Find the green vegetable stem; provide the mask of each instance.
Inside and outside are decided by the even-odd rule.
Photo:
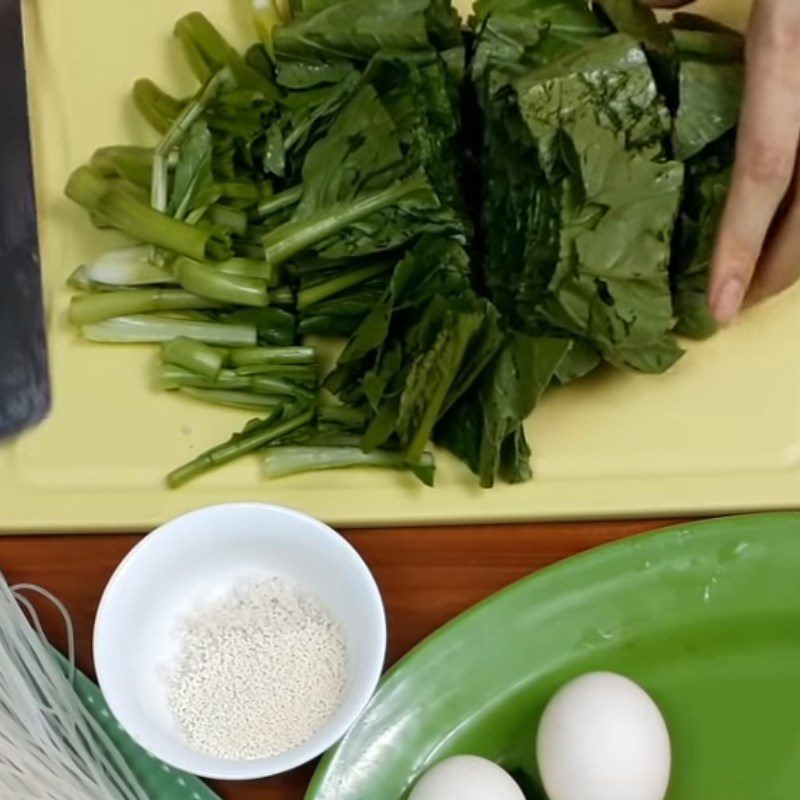
[[[99,215],[110,225],[138,240],[202,261],[207,258],[222,259],[231,256],[230,235],[222,229],[193,226],[170,217],[145,204],[140,200],[111,184],[109,180],[98,176],[87,167],[80,167],[71,175],[65,191],[68,197],[89,211]]]
[[[304,411],[294,414],[287,406],[279,406],[262,419],[255,421],[247,426],[240,432],[233,435],[229,441],[211,448],[186,464],[170,472],[167,478],[167,484],[173,488],[180,486],[204,473],[258,449],[309,424],[313,417],[313,411]]]

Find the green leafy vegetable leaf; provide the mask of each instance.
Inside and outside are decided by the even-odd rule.
[[[334,61],[344,59],[367,60],[379,50],[385,48],[413,51],[435,47],[443,50],[458,46],[460,42],[458,19],[448,0],[340,0],[318,5],[301,15],[275,31],[273,39],[276,57]]]
[[[743,88],[744,70],[742,63],[713,63],[696,60],[683,60],[680,65],[680,101],[672,136],[672,144],[676,159],[685,160],[699,153],[710,144],[720,138],[735,126],[738,118]]]
[[[476,390],[458,402],[443,420],[436,433],[437,441],[464,461],[479,476],[481,487],[492,487],[498,474],[514,483],[531,478],[529,462],[530,453],[522,425],[553,378],[559,365],[570,350],[570,340],[539,338],[516,333],[511,334],[482,377]]]
[[[167,212],[179,219],[184,219],[189,212],[209,204],[217,199],[218,195],[215,191],[212,164],[213,145],[211,135],[205,122],[199,121],[193,125],[181,146],[178,162],[176,167]]]

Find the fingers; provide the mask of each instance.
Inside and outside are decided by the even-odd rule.
[[[748,302],[756,302],[786,290],[800,278],[800,188],[797,175],[792,192],[793,198],[771,234],[769,241],[758,265],[755,276],[748,295]]]
[[[747,293],[769,230],[789,188],[795,169],[800,138],[800,67],[796,55],[800,40],[800,4],[793,0],[765,0],[756,4],[747,45],[747,75],[731,187],[721,222],[711,268],[709,299],[712,311],[719,324],[726,325],[736,316]]]

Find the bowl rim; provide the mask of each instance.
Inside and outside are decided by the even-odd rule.
[[[211,504],[193,509],[166,521],[142,537],[125,555],[116,566],[103,591],[95,614],[92,639],[93,661],[99,687],[113,718],[129,736],[155,758],[172,767],[202,778],[231,781],[262,779],[287,772],[311,761],[326,752],[344,736],[365,710],[379,683],[385,663],[387,648],[387,620],[382,596],[374,576],[362,557],[346,538],[324,522],[301,511],[289,507],[252,501]],[[376,623],[377,646],[367,662],[366,677],[355,685],[348,705],[352,709],[338,724],[332,725],[316,746],[308,747],[308,740],[283,753],[261,759],[241,760],[219,759],[194,750],[195,757],[208,760],[208,768],[197,769],[197,764],[188,764],[179,757],[164,756],[141,731],[132,732],[126,725],[125,712],[119,713],[120,706],[116,697],[106,691],[108,673],[105,654],[112,651],[103,644],[106,629],[113,627],[113,621],[109,622],[109,607],[123,589],[126,577],[142,554],[158,544],[177,523],[219,510],[245,510],[259,513],[288,515],[302,522],[319,534],[331,539],[364,579],[364,600],[369,603],[369,613]],[[319,731],[325,731],[327,724]]]

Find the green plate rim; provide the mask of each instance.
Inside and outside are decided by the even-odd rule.
[[[716,535],[746,538],[754,533],[757,527],[759,536],[777,535],[784,533],[787,525],[797,528],[797,536],[800,541],[800,512],[785,511],[720,517],[682,522],[603,544],[546,566],[514,582],[485,598],[458,615],[422,640],[397,661],[384,675],[372,700],[359,719],[339,743],[325,754],[315,771],[305,796],[305,800],[327,800],[327,781],[334,779],[336,760],[373,709],[381,703],[383,690],[410,670],[446,637],[452,636],[491,606],[518,593],[529,591],[532,585],[547,590],[588,568],[594,569],[604,564],[625,558],[641,548],[671,548],[674,543],[702,536],[706,540]]]

